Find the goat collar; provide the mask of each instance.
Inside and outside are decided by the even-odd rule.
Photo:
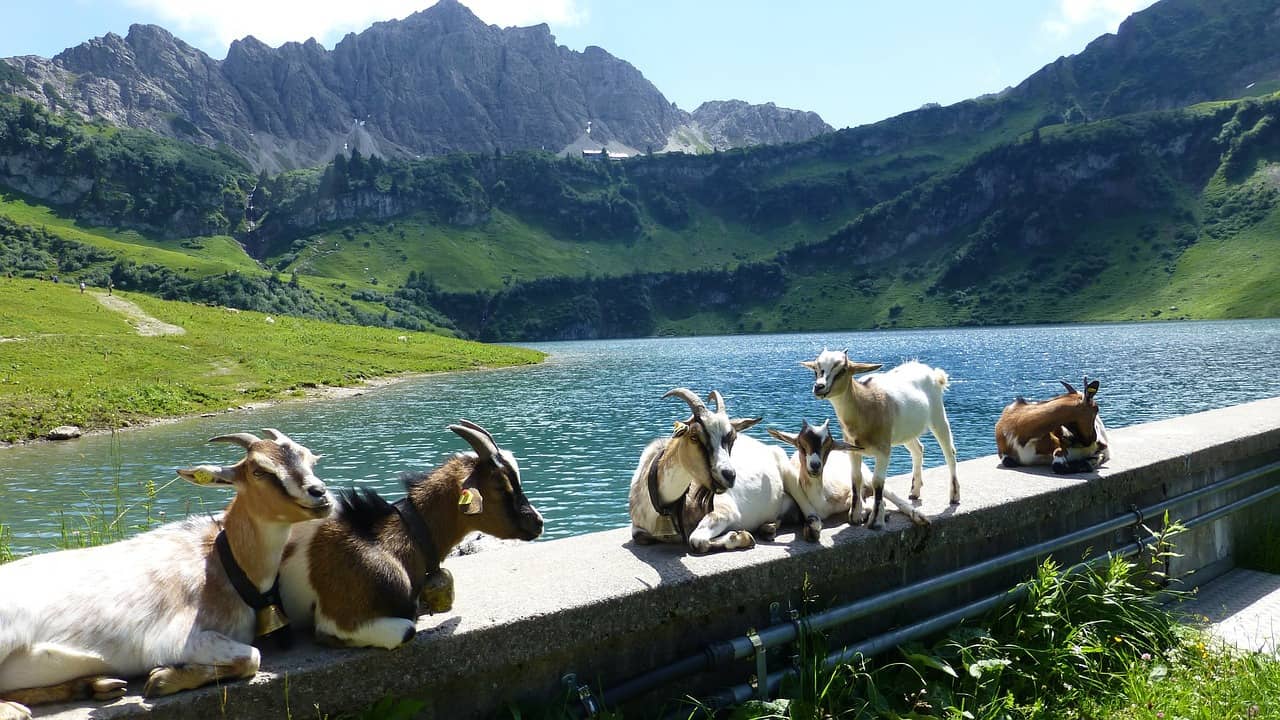
[[[660,463],[667,450],[664,446],[654,457],[647,474],[647,489],[651,504],[660,516],[670,519],[683,541],[687,543],[692,530],[685,523],[684,511],[690,488],[686,487],[681,496],[665,505],[661,502],[658,481],[658,472]],[[695,492],[694,499],[704,515],[712,511],[714,494],[703,487]]]
[[[235,558],[228,540],[226,530],[221,529],[215,539],[215,545],[222,565],[230,582],[244,603],[254,610],[256,623],[255,637],[272,639],[280,648],[288,648],[292,643],[292,630],[287,617],[284,612],[279,589],[279,578],[278,573],[272,587],[264,593],[258,590]]]
[[[440,557],[437,546],[433,539],[428,527],[410,498],[406,496],[391,505],[400,518],[411,541],[417,550],[423,555],[427,565],[427,574],[432,573],[440,569]]]

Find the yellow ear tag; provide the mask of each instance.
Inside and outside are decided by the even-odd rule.
[[[466,489],[461,492],[458,504],[461,506],[468,506],[472,504],[474,500],[472,489]]]
[[[215,477],[213,473],[206,469],[197,469],[194,474],[195,481],[200,484],[211,484],[215,482]]]

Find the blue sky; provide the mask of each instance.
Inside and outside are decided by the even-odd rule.
[[[504,26],[547,22],[560,43],[576,50],[595,44],[632,63],[672,101],[689,111],[705,100],[734,98],[817,111],[834,127],[869,123],[932,102],[947,104],[1012,85],[1059,56],[1079,52],[1094,36],[1114,31],[1123,17],[1153,3],[1149,0],[812,0],[783,3],[779,0],[461,0],[487,22]],[[49,56],[89,38],[111,32],[122,34],[135,22],[159,24],[218,59],[224,57],[229,40],[251,34],[273,45],[314,36],[330,49],[346,32],[361,30],[374,21],[398,18],[431,4],[431,0],[44,0],[7,13],[0,30],[0,56],[31,54]]]

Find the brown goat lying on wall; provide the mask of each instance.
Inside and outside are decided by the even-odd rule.
[[[1109,450],[1105,430],[1095,398],[1100,386],[1097,380],[1090,382],[1086,376],[1084,391],[1078,391],[1069,383],[1061,381],[1068,392],[1046,401],[1028,401],[1020,397],[1005,408],[995,427],[997,449],[1003,465],[1010,468],[1022,465],[1052,465],[1054,472],[1061,474],[1092,471],[1109,459]]]
[[[371,490],[339,492],[339,507],[331,519],[297,526],[290,539],[281,571],[281,590],[289,617],[300,624],[313,624],[318,638],[330,644],[395,648],[415,636],[420,600],[430,612],[445,612],[452,607],[452,576],[439,565],[465,535],[477,530],[499,538],[533,540],[541,534],[544,521],[522,492],[519,465],[509,452],[499,449],[491,433],[465,420],[448,428],[468,442],[475,452],[456,454],[430,473],[405,473],[406,498],[391,504]]]

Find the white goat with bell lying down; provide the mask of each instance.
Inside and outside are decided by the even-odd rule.
[[[876,460],[873,479],[874,501],[867,526],[876,529],[884,520],[883,489],[893,445],[905,445],[912,456],[913,475],[910,499],[918,500],[922,489],[923,446],[918,438],[928,429],[939,442],[950,473],[951,485],[950,504],[959,504],[955,450],[942,396],[950,381],[945,371],[912,361],[885,372],[857,380],[854,375],[877,371],[883,365],[850,361],[846,352],[825,350],[814,360],[800,363],[815,373],[813,392],[818,399],[827,399],[832,403],[846,440],[862,448],[852,451],[852,475],[855,492],[849,522],[855,524],[864,522],[862,455],[869,455]]]
[[[643,544],[656,542],[685,543],[696,552],[750,548],[755,545],[754,531],[764,539],[773,539],[782,516],[795,506],[785,491],[783,477],[789,462],[783,450],[738,433],[758,423],[762,418],[729,418],[724,400],[718,391],[712,391],[707,400],[716,406],[713,412],[690,390],[677,387],[662,397],[678,397],[686,402],[693,413],[688,420],[678,423],[672,437],[655,440],[646,447],[631,481],[629,503],[633,540]]]
[[[195,516],[110,545],[31,556],[0,567],[0,720],[25,720],[31,717],[26,705],[88,697],[103,700],[123,695],[127,678],[148,675],[143,695],[165,695],[219,681],[253,677],[259,666],[260,652],[250,645],[265,617],[248,604],[252,600],[270,617],[279,564],[292,523],[328,516],[332,505],[324,484],[313,472],[316,456],[278,431],[267,429],[268,440],[244,433],[215,437],[209,442],[231,442],[245,449],[245,457],[232,466],[201,465],[177,473],[194,484],[234,486],[236,495],[221,516]]]
[[[803,420],[801,430],[794,435],[772,428],[767,429],[771,436],[796,448],[791,459],[791,471],[786,477],[787,492],[795,500],[803,517],[803,537],[810,542],[818,542],[824,519],[837,516],[847,519],[853,503],[851,452],[862,449],[831,437],[828,420],[816,427]],[[883,496],[894,504],[916,524],[928,524],[928,519],[908,503],[886,489]],[[871,474],[864,462],[860,472]]]
[[[542,534],[543,519],[522,491],[519,465],[510,453],[499,448],[490,432],[465,420],[448,427],[471,445],[473,452],[456,454],[430,473],[407,473],[403,476],[407,497],[391,504],[372,491],[345,491],[338,493],[339,507],[331,518],[297,525],[293,529],[280,574],[282,593],[290,619],[300,625],[314,625],[317,637],[329,644],[394,648],[414,638],[419,611],[446,612],[453,606],[453,579],[441,563],[465,535],[476,530],[499,538],[531,540]]]

